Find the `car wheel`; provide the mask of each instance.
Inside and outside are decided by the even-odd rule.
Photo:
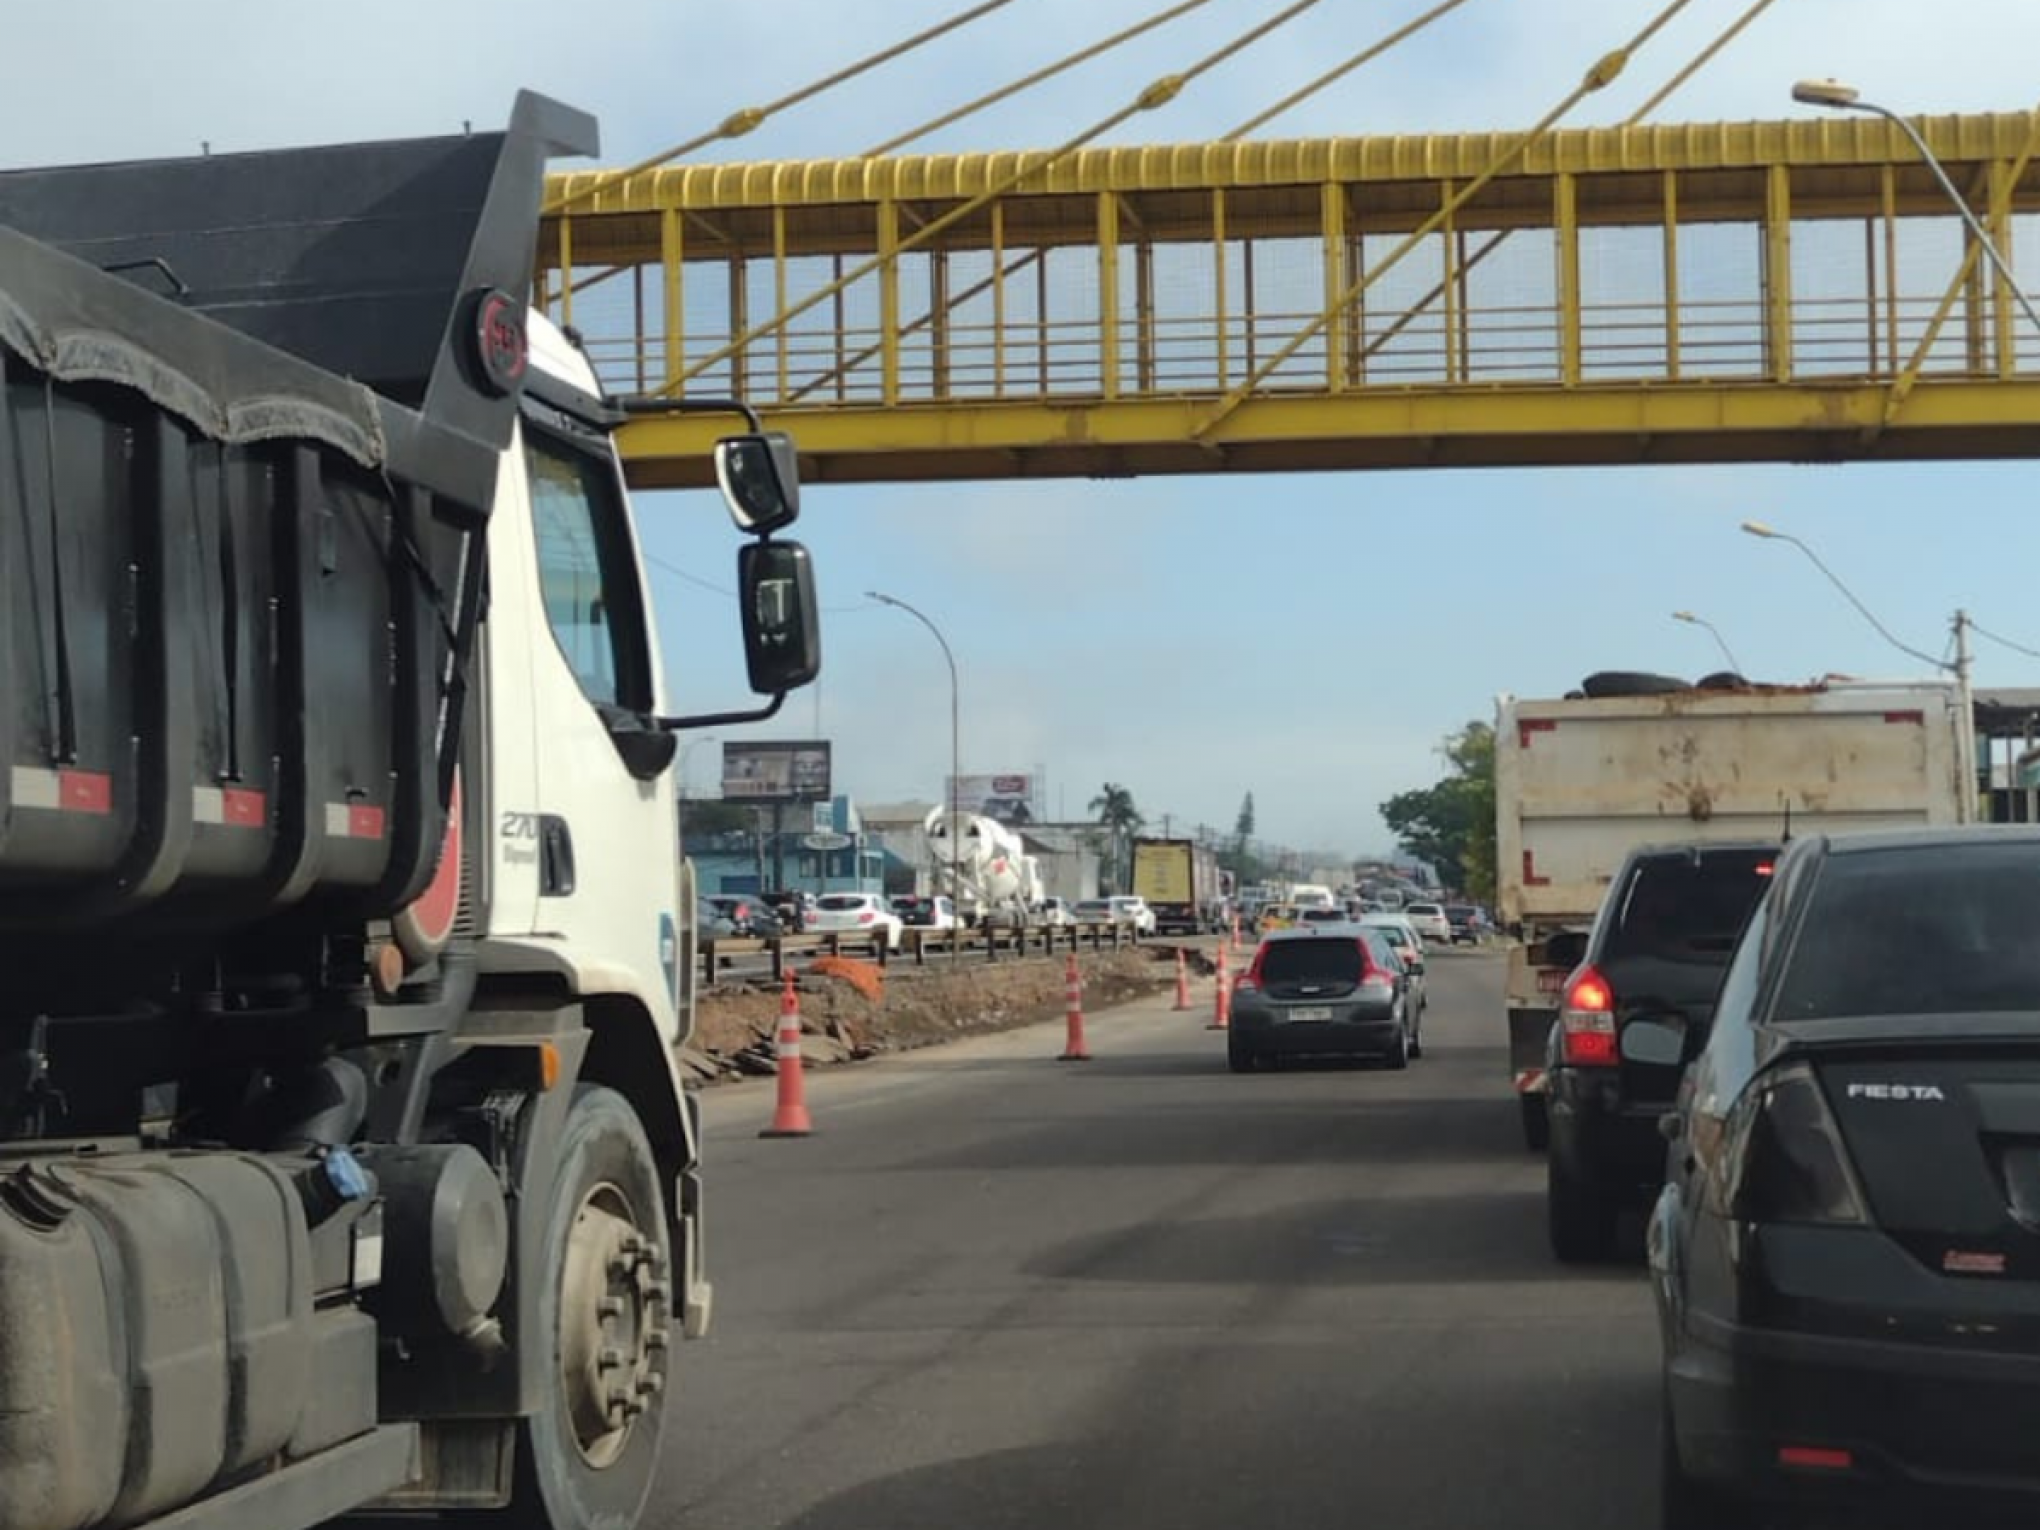
[[[1541,1093],[1525,1093],[1518,1096],[1522,1130],[1527,1150],[1541,1154],[1548,1147],[1549,1121],[1546,1097]]]
[[[1423,1010],[1421,1002],[1416,1010],[1417,1020],[1414,1027],[1405,1027],[1408,1031],[1407,1044],[1407,1057],[1412,1060],[1422,1059],[1423,1054],[1421,1031],[1421,1021]]]
[[[1395,1039],[1384,1060],[1385,1066],[1391,1071],[1400,1071],[1406,1068],[1413,1052],[1408,1024],[1404,1021],[1399,1023]]]
[[[1227,1052],[1230,1070],[1235,1073],[1248,1073],[1255,1070],[1257,1061],[1255,1052],[1235,1039],[1229,1038]]]
[[[1566,1160],[1554,1152],[1547,1157],[1547,1217],[1549,1242],[1554,1256],[1562,1263],[1604,1262],[1613,1254],[1619,1207],[1601,1186],[1567,1166]]]

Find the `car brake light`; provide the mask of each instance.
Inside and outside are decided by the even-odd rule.
[[[1260,986],[1257,975],[1251,970],[1240,972],[1233,981],[1233,988],[1235,992],[1257,992]]]
[[[1866,1221],[1865,1200],[1855,1180],[1840,1133],[1816,1078],[1806,1064],[1789,1065],[1754,1081],[1731,1110],[1725,1127],[1721,1174],[1709,1184],[1718,1208],[1725,1197],[1728,1214],[1738,1220],[1771,1223],[1863,1225]]]
[[[1619,1062],[1612,987],[1592,965],[1581,967],[1567,982],[1561,1005],[1562,1056],[1569,1065],[1594,1067],[1613,1066]]]
[[[859,924],[866,924],[874,921],[875,916],[870,910],[859,912],[858,919]]]
[[[1777,1452],[1778,1463],[1785,1467],[1817,1470],[1844,1471],[1854,1469],[1853,1455],[1848,1449],[1839,1448],[1798,1446],[1781,1446]]]

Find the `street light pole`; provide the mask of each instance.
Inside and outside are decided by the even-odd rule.
[[[1973,696],[1971,686],[1967,612],[1958,609],[1954,616],[1955,660],[1951,663],[1899,641],[1825,563],[1809,545],[1797,537],[1751,519],[1741,522],[1743,532],[1763,539],[1786,542],[1798,548],[1888,643],[1902,652],[1939,670],[1951,672],[1956,682],[1958,698],[1958,767],[1963,777],[1963,790],[1958,805],[1958,822],[1974,822],[1977,781],[1977,761]]]
[[[1742,674],[1741,667],[1718,629],[1712,623],[1690,611],[1681,610],[1671,613],[1675,620],[1701,627],[1707,631],[1720,649],[1732,672]]]
[[[2019,284],[1996,245],[1921,134],[1909,120],[1887,107],[1861,99],[1858,89],[1832,79],[1800,81],[1793,86],[1792,95],[1797,102],[1840,110],[1856,110],[1880,116],[1897,127],[1920,156],[1980,247],[1981,253],[1992,265],[2030,321],[2040,330],[2040,314]]]
[[[961,921],[960,837],[961,832],[959,804],[960,784],[960,694],[957,669],[952,650],[938,627],[927,615],[903,600],[875,591],[866,591],[867,598],[904,611],[921,622],[937,640],[948,666],[951,692],[951,762],[948,823],[952,902],[959,925]]]
[[[698,745],[719,740],[717,735],[710,734],[700,736],[692,739],[682,746],[678,762],[678,796],[684,801],[687,790],[687,781],[686,774],[690,754]]]

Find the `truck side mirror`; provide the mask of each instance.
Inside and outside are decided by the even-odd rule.
[[[798,543],[759,541],[740,547],[738,561],[740,603],[749,679],[753,692],[773,696],[805,685],[817,677],[821,663],[818,609],[811,559],[805,547]]]
[[[715,475],[730,514],[738,529],[763,536],[795,522],[799,512],[798,457],[792,438],[784,432],[757,432],[718,440],[714,453]]]

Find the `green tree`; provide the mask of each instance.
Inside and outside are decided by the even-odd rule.
[[[1483,902],[1492,901],[1496,886],[1495,839],[1494,735],[1491,726],[1475,720],[1441,742],[1440,750],[1449,772],[1430,787],[1398,793],[1380,806],[1380,812],[1405,852],[1431,864],[1447,885]]]
[[[1146,825],[1130,790],[1115,783],[1106,782],[1087,806],[1107,832],[1109,880],[1115,888],[1123,888],[1130,861],[1130,840]]]

